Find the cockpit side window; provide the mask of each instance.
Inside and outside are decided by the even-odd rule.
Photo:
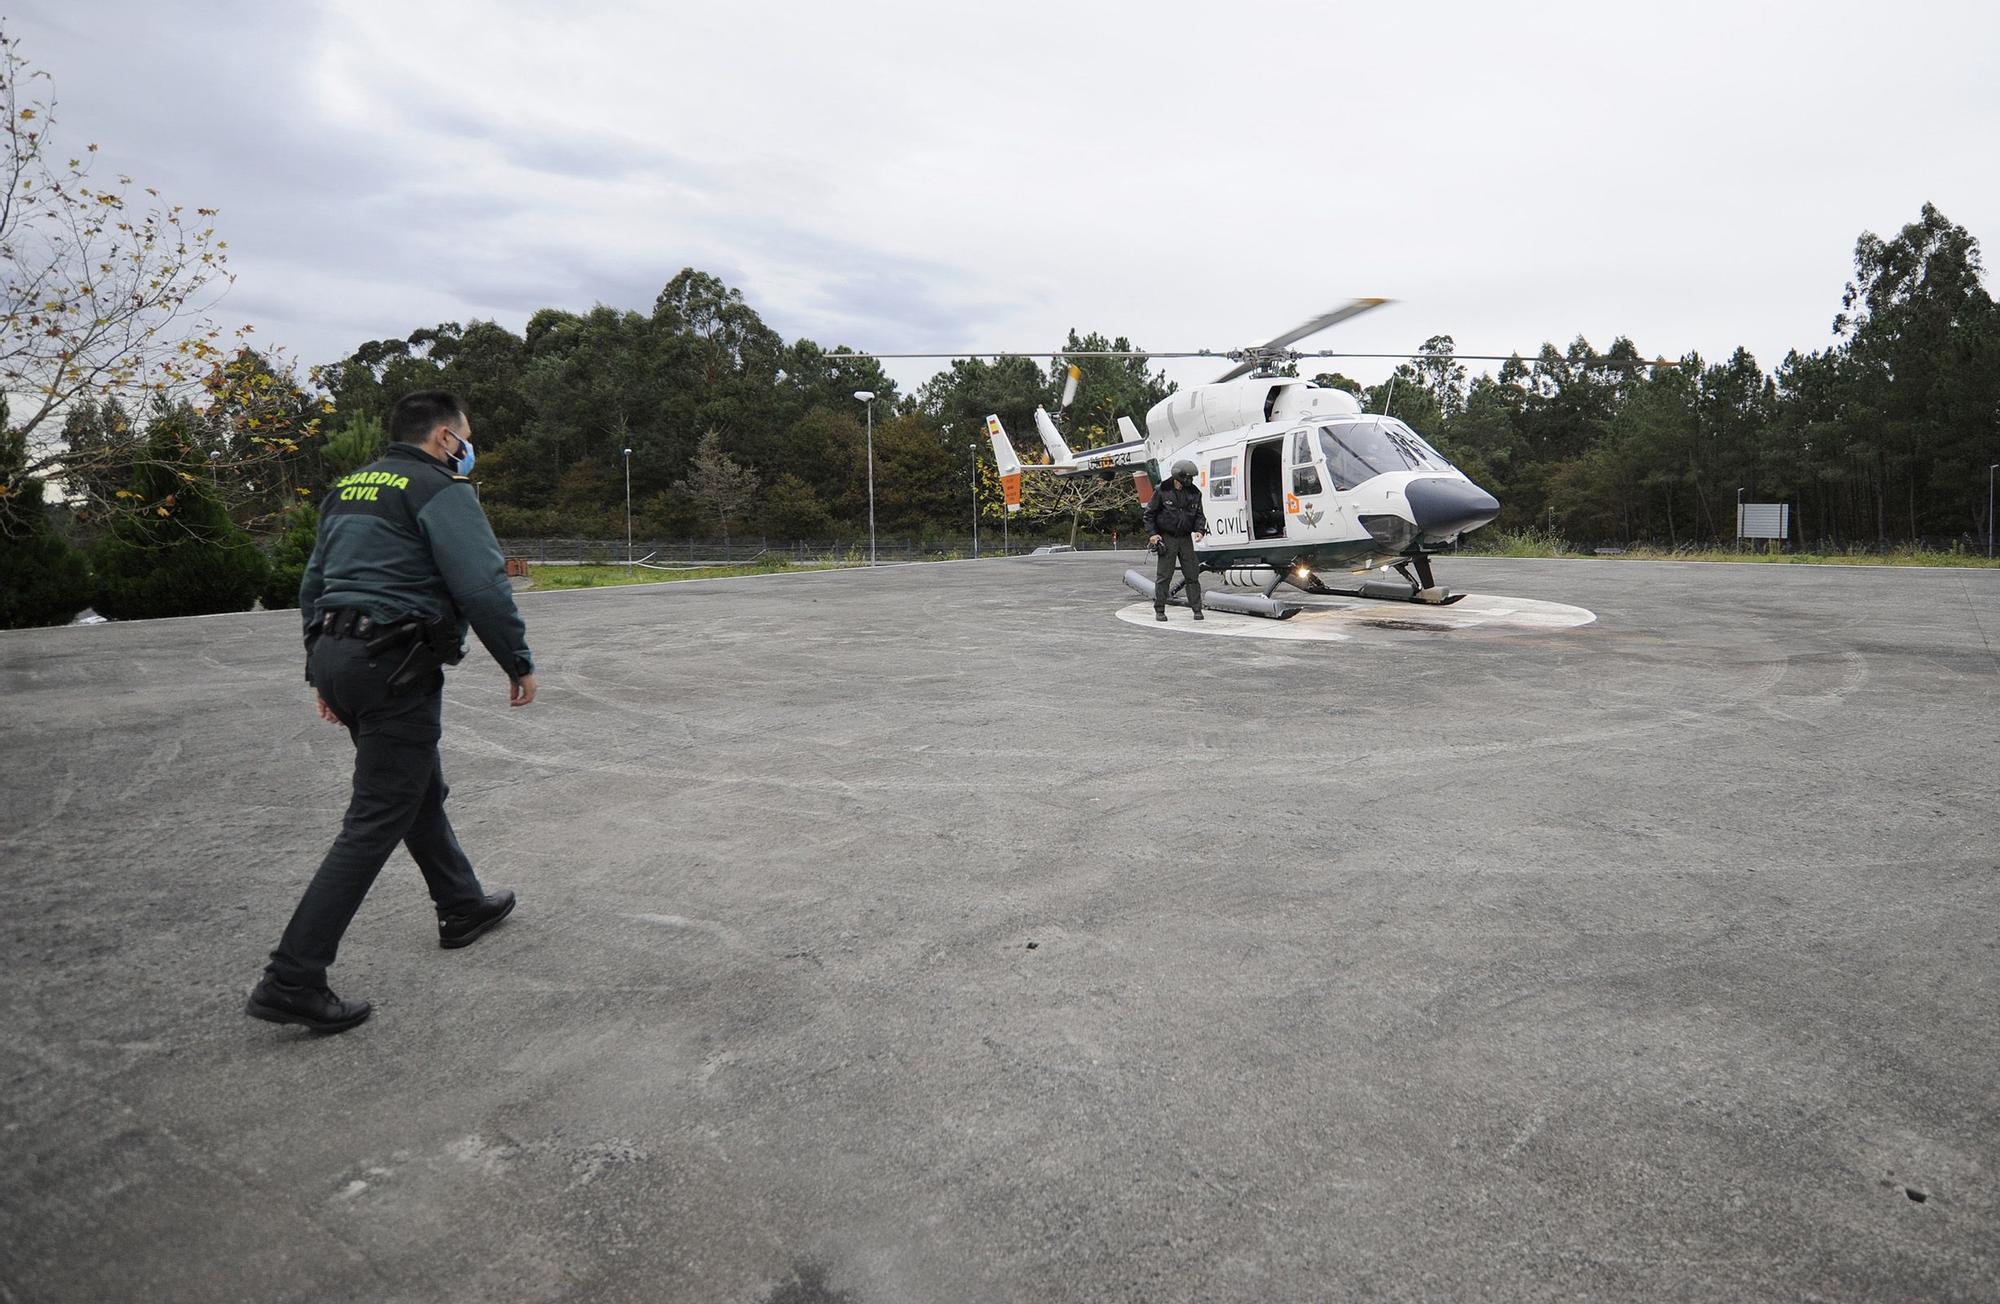
[[[1323,490],[1318,470],[1313,461],[1312,443],[1309,430],[1298,430],[1293,433],[1291,442],[1292,478],[1291,492],[1295,495],[1318,494]]]

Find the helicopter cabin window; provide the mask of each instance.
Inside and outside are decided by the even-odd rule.
[[[1235,459],[1232,456],[1214,459],[1211,463],[1209,474],[1209,495],[1211,499],[1233,499],[1235,495]]]
[[[1313,460],[1312,445],[1309,431],[1301,430],[1293,433],[1291,453],[1292,463],[1292,481],[1291,492],[1295,495],[1318,494],[1323,490],[1318,470]]]

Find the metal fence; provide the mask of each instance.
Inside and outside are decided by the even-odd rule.
[[[1986,557],[1990,545],[1983,535],[1931,536],[1912,539],[1892,537],[1886,541],[1827,537],[1756,540],[1730,538],[1599,540],[1561,538],[1553,533],[1542,536],[1549,544],[1559,543],[1571,551],[1609,556],[1637,550],[1705,556],[1721,551],[1805,553],[1824,557],[1853,556],[1882,556],[1919,552]],[[1506,535],[1483,531],[1436,551],[1476,556],[1502,550]]]

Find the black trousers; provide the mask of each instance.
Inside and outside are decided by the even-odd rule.
[[[449,792],[437,746],[441,733],[442,671],[426,687],[392,695],[385,683],[403,656],[400,650],[370,662],[360,639],[320,638],[311,655],[312,677],[321,697],[347,727],[356,749],[351,799],[340,832],[305,891],[265,972],[283,983],[321,987],[347,926],[398,843],[406,847],[422,873],[439,915],[462,913],[483,901],[483,887],[458,842],[443,808]]]
[[[1198,560],[1192,535],[1177,535],[1161,534],[1162,542],[1158,558],[1154,602],[1155,608],[1163,610],[1167,600],[1175,564],[1179,564],[1185,583],[1185,591],[1190,608],[1197,611],[1202,610]]]

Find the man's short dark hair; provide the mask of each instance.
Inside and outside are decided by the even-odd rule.
[[[389,419],[389,433],[392,439],[399,442],[422,443],[440,423],[462,428],[465,421],[465,411],[459,399],[452,393],[440,390],[426,390],[408,393],[396,402]]]

